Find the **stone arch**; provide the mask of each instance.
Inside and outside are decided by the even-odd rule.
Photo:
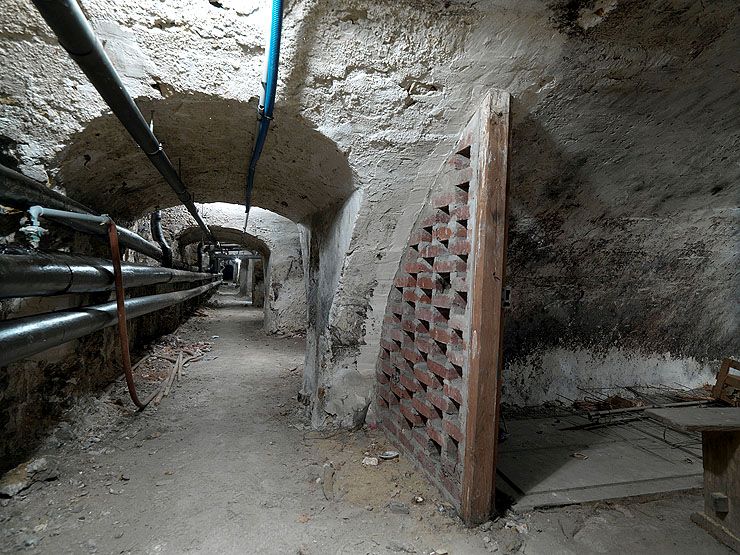
[[[211,224],[210,228],[214,236],[219,242],[229,244],[237,244],[243,246],[248,249],[256,251],[266,259],[270,258],[271,250],[264,240],[256,236],[238,229],[230,228]],[[176,237],[176,241],[177,247],[183,256],[186,247],[202,240],[203,232],[196,226],[191,226],[181,231]]]
[[[258,236],[252,233],[247,233],[226,225],[210,225],[211,230],[218,241],[223,243],[240,245],[261,255],[264,272],[264,327],[270,333],[300,333],[306,330],[306,292],[303,280],[303,271],[297,226],[291,225],[295,230],[291,241],[283,228],[281,237]],[[202,240],[202,231],[196,226],[189,226],[175,235],[175,246],[186,260],[186,249]],[[277,234],[279,228],[267,229]],[[256,215],[265,216],[259,210]]]
[[[255,133],[256,98],[246,102],[202,93],[188,92],[175,94],[163,99],[138,98],[136,102],[144,115],[153,119],[154,130],[176,168],[180,167],[183,180],[198,203],[222,202],[243,204],[247,169]],[[71,137],[69,145],[58,155],[56,181],[66,188],[67,194],[94,208],[124,219],[135,219],[157,208],[166,208],[180,205],[177,198],[112,114],[106,113],[88,122],[82,131]],[[353,174],[346,155],[328,138],[302,117],[278,106],[258,168],[252,203],[297,222],[306,220],[310,215],[341,205],[354,189]]]

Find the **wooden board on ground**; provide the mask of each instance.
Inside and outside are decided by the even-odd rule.
[[[652,409],[645,411],[645,415],[656,419],[671,427],[684,431],[733,431],[740,430],[740,408],[728,407],[721,407],[717,408],[711,407],[686,407],[680,408]]]

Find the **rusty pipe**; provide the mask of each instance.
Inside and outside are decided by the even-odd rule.
[[[121,265],[121,257],[116,224],[109,218],[108,225],[108,234],[110,246],[112,262],[114,270],[114,276],[117,310],[119,334],[122,364],[129,394],[133,402],[138,408],[143,410],[151,401],[155,397],[152,395],[143,403],[138,397],[132,371],[129,346],[129,341],[126,317],[125,298],[125,292],[123,284],[123,277]]]

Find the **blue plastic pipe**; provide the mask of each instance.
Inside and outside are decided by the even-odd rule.
[[[273,0],[271,21],[270,38],[267,61],[267,68],[264,86],[263,95],[260,99],[258,110],[259,127],[248,170],[245,202],[247,218],[251,207],[251,200],[257,163],[262,152],[271,120],[272,120],[276,94],[280,44],[282,24],[283,0]]]

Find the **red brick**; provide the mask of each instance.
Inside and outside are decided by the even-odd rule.
[[[456,169],[444,171],[438,178],[438,184],[442,187],[447,188],[451,188],[458,185],[469,183],[473,177],[473,171],[470,165],[470,159],[459,154],[455,154],[448,161],[448,165]]]
[[[433,322],[437,312],[430,304],[422,303],[417,304],[415,314],[418,319],[423,320],[429,322]]]
[[[467,269],[467,263],[458,256],[452,255],[441,257],[434,259],[433,270],[438,273],[451,272],[465,272]]]
[[[404,339],[404,335],[402,330],[399,326],[398,328],[391,329],[389,334],[391,339],[395,341],[402,342]]]
[[[450,239],[447,249],[451,255],[467,255],[470,253],[471,249],[470,241],[466,239],[456,238],[456,239]]]
[[[430,438],[435,441],[444,451],[445,441],[441,426],[439,422],[428,422],[427,425],[426,431]]]
[[[384,417],[382,421],[382,425],[388,432],[394,436],[397,436],[399,432],[398,428],[395,422],[389,414],[389,417]]]
[[[402,371],[411,371],[412,367],[402,354],[402,352],[396,351],[391,353],[390,360],[394,367]]]
[[[420,465],[422,469],[428,476],[432,480],[436,480],[438,475],[437,462],[433,460],[423,451],[419,450],[415,455],[416,460]]]
[[[395,325],[396,328],[400,322],[400,317],[392,312],[387,311],[384,317],[384,324],[386,324],[388,330],[392,329]]]
[[[442,382],[434,374],[429,371],[425,362],[422,362],[414,365],[414,374],[419,381],[425,384],[430,388],[434,389],[438,389],[442,388]],[[427,394],[429,394],[428,390]]]
[[[426,230],[422,227],[411,232],[410,243],[411,246],[417,246],[424,242],[430,242],[432,239],[432,235]]]
[[[459,482],[458,482],[443,474],[440,474],[439,479],[442,485],[447,491],[452,498],[459,501],[461,494],[461,488]]]
[[[424,258],[443,256],[448,254],[448,249],[443,245],[439,243],[429,243],[422,247],[420,245],[419,251],[419,255]]]
[[[450,211],[450,216],[455,220],[459,222],[462,221],[468,221],[470,218],[470,208],[469,204],[465,204],[454,207]]]
[[[467,280],[467,272],[452,272],[450,281],[453,289],[457,291],[466,292],[468,291]]]
[[[404,387],[409,391],[414,392],[420,391],[422,389],[418,382],[414,379],[403,373],[399,377],[400,384]]]
[[[418,455],[426,449],[428,440],[428,436],[424,427],[419,426],[412,429],[411,433],[411,437],[412,441],[416,444],[416,456],[418,461]]]
[[[433,340],[447,344],[448,346],[460,349],[464,348],[464,344],[458,333],[446,326],[434,325],[430,331],[429,335]]]
[[[448,397],[454,400],[459,404],[462,405],[463,401],[462,388],[462,379],[455,379],[457,380],[445,382],[443,390],[444,394]]]
[[[422,420],[419,414],[408,404],[402,403],[400,408],[401,412],[405,418],[415,426],[419,426],[422,424]]]
[[[395,370],[390,360],[382,359],[379,364],[381,372],[385,374],[390,377],[396,374]]]
[[[436,286],[432,273],[421,273],[417,275],[416,286],[420,288],[430,289],[434,289]]]
[[[401,323],[401,325],[402,329],[409,332],[416,333],[416,329],[418,325],[414,320],[406,318],[404,318]]]
[[[377,396],[376,401],[377,406],[384,408],[388,406],[388,404],[381,396]]]
[[[424,416],[429,419],[436,419],[440,418],[440,416],[432,405],[419,397],[420,396],[416,395],[412,399],[412,405],[414,409]]]
[[[429,335],[424,334],[424,336],[420,335],[416,337],[416,346],[419,351],[425,353],[428,355],[443,355],[438,345],[433,341]]]
[[[402,318],[409,320],[413,320],[416,319],[416,303],[409,301],[404,301],[403,306]]]
[[[459,153],[454,154],[446,161],[445,166],[452,168],[454,170],[460,170],[464,168],[470,168],[470,164],[471,162],[470,158]]]
[[[446,223],[450,220],[450,215],[441,210],[435,209],[432,212],[422,218],[421,223],[422,227],[429,227],[435,224],[440,223]]]
[[[428,289],[417,289],[417,303],[421,303],[426,304],[431,303],[431,297],[432,291]]]
[[[467,361],[467,356],[466,352],[462,350],[452,349],[448,349],[447,353],[447,357],[452,364],[457,366],[461,368],[465,368]]]
[[[422,356],[419,353],[417,349],[402,349],[402,353],[405,359],[413,364],[417,363],[424,360]]]
[[[390,339],[386,339],[385,337],[381,337],[380,341],[381,347],[391,352],[398,351],[400,350],[400,346],[396,343]]]
[[[411,274],[416,274],[424,272],[428,272],[432,270],[431,265],[422,258],[420,258],[415,261],[406,263],[403,268],[404,272]]]
[[[451,308],[456,306],[461,308],[465,306],[465,301],[458,292],[450,289],[445,292],[433,291],[432,302],[433,306],[444,308]]]
[[[468,201],[468,193],[458,188],[454,188],[456,189],[439,194],[432,197],[431,201],[434,208],[441,208],[458,204],[466,204]]]
[[[390,391],[390,386],[380,385],[378,387],[378,393],[386,400],[389,405],[393,405],[398,404],[398,400],[396,396]]]
[[[458,373],[452,366],[444,355],[429,355],[427,359],[427,365],[430,371],[435,374],[444,379],[455,379],[459,377]]]
[[[465,331],[467,327],[467,320],[466,316],[464,312],[455,314],[451,313],[448,322],[449,327],[452,328],[463,331]]]
[[[442,424],[443,426],[443,430],[448,434],[459,442],[462,442],[464,439],[464,434],[459,425],[459,421],[450,419],[445,419]]]
[[[429,331],[425,322],[417,320],[418,323],[415,334],[416,341],[427,342],[431,340],[429,335]]]
[[[397,302],[391,302],[393,303],[389,303],[389,307],[392,312],[397,315],[401,315],[403,310],[401,303]]]
[[[390,386],[391,392],[395,394],[398,397],[402,399],[409,399],[412,397],[407,390],[402,386],[391,381]]]
[[[394,279],[394,286],[399,287],[416,287],[416,281],[412,275],[406,274],[401,274]]]
[[[375,374],[378,382],[381,384],[388,384],[389,382],[389,375],[382,371]]]
[[[428,401],[433,405],[444,412],[451,414],[455,414],[457,411],[456,406],[450,400],[447,396],[443,395],[440,391],[431,389],[427,391],[426,396]]]
[[[467,229],[456,221],[453,221],[448,224],[436,224],[432,233],[432,238],[441,241],[450,241],[450,242],[456,238],[461,238],[463,239],[467,237]]]
[[[413,456],[415,451],[415,447],[407,436],[404,432],[404,430],[410,429],[410,426],[405,419],[401,418],[401,426],[399,427],[399,431],[396,436],[401,444],[406,449],[409,454]]]
[[[403,300],[406,301],[411,301],[416,302],[417,298],[418,297],[416,288],[404,288],[403,295]]]

